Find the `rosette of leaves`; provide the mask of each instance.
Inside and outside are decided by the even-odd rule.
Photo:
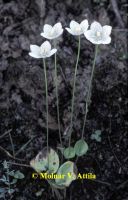
[[[46,146],[42,151],[39,152],[35,158],[30,161],[30,164],[32,168],[33,168],[39,173],[43,171],[44,171],[50,174],[52,173],[56,173],[58,175],[64,175],[64,178],[60,179],[51,180],[47,180],[49,184],[53,187],[57,189],[64,189],[70,185],[72,181],[76,179],[76,173],[77,169],[74,163],[70,161],[68,161],[64,163],[59,167],[59,158],[57,153],[51,148],[49,148],[48,152],[47,150]]]

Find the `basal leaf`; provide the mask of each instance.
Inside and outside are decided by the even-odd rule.
[[[73,147],[69,147],[65,149],[64,152],[64,156],[67,160],[68,159],[75,157],[75,151]]]
[[[81,139],[82,140],[78,140],[75,145],[74,147],[76,155],[79,156],[85,155],[88,150],[88,145],[85,141]]]
[[[41,151],[39,152],[35,158],[30,161],[30,163],[31,167],[32,167],[38,172],[44,171],[48,171],[50,173],[54,173],[58,170],[59,166],[59,158],[57,153],[51,148],[50,147],[48,151],[47,152],[47,147],[46,147]]]
[[[62,164],[58,170],[57,174],[62,176],[63,174],[64,178],[60,179],[55,179],[56,184],[62,186],[68,187],[71,183],[72,181],[76,179],[76,167],[74,163],[70,161],[65,162],[64,164]]]

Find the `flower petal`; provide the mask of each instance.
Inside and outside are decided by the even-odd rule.
[[[96,40],[98,39],[94,36],[94,32],[91,30],[89,30],[84,33],[84,34],[87,40],[89,40],[91,43],[96,44],[100,44],[103,42],[100,40]]]
[[[59,32],[58,36],[62,35],[63,31],[63,30],[62,28]]]
[[[80,24],[81,28],[83,31],[83,32],[87,31],[89,24],[88,25],[88,20],[83,20]]]
[[[111,26],[105,25],[104,27],[103,25],[103,30],[104,34],[108,35],[109,36],[111,34],[112,28]]]
[[[86,38],[86,39],[90,41],[90,40],[93,36],[93,31],[91,30],[89,30],[84,33],[84,34]]]
[[[30,45],[30,51],[34,53],[39,53],[40,51],[40,47],[36,45]]]
[[[45,38],[50,40],[51,39],[55,39],[51,36],[47,35],[47,34],[42,32],[40,35]]]
[[[65,28],[70,34],[75,35],[73,31],[69,28]]]
[[[51,25],[47,24],[45,24],[43,30],[45,33],[49,33],[51,31],[52,27]]]
[[[62,36],[63,30],[62,28],[57,34],[56,32],[56,36],[53,38],[56,38],[60,36],[61,34]]]
[[[60,22],[56,23],[53,27],[53,29],[60,31],[62,28],[62,26]]]
[[[106,37],[102,40],[102,44],[107,44],[111,43],[111,38],[112,37],[108,36]]]
[[[63,32],[63,29],[61,23],[60,22],[58,23],[53,26],[53,37],[56,38],[60,36]]]
[[[56,53],[57,51],[57,49],[52,49],[48,55],[47,57],[49,57]]]
[[[72,31],[76,31],[74,30],[79,29],[80,25],[80,24],[73,20],[70,22],[70,27]]]
[[[102,31],[102,27],[101,24],[95,21],[95,22],[92,23],[90,27],[91,30],[95,32],[96,31]]]
[[[36,54],[32,52],[29,52],[29,55],[34,58],[41,58],[43,57],[39,54]]]
[[[45,49],[46,52],[49,52],[51,49],[51,45],[49,41],[45,41],[41,46],[42,49]]]

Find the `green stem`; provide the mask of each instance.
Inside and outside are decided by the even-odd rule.
[[[72,129],[73,125],[73,119],[74,105],[75,90],[76,82],[76,78],[78,65],[80,54],[80,35],[79,37],[78,50],[77,57],[76,66],[75,67],[75,71],[73,83],[73,91],[72,98],[71,113],[71,121],[70,128],[69,143],[69,148],[71,144]]]
[[[45,80],[45,87],[46,101],[46,122],[47,136],[47,156],[48,154],[49,150],[48,152],[49,148],[49,138],[48,125],[48,88],[47,77],[46,64],[45,59],[43,59],[44,72]]]
[[[9,135],[12,148],[13,156],[15,159],[15,153],[14,146],[11,134],[9,131]]]
[[[57,70],[56,54],[55,52],[55,84],[56,94],[57,108],[57,116],[58,124],[59,136],[61,147],[63,148],[62,140],[61,136],[60,123],[60,118],[59,105],[58,91],[58,83]]]
[[[91,75],[89,86],[87,97],[86,104],[86,109],[85,113],[84,122],[83,126],[81,139],[83,139],[84,131],[87,117],[89,102],[90,104],[91,91],[92,83],[94,74],[96,59],[98,51],[98,45],[96,45],[95,48],[95,54],[93,64]]]

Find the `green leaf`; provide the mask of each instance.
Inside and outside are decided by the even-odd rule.
[[[64,156],[67,160],[68,159],[75,157],[75,151],[73,147],[67,147],[69,148],[65,148],[64,152]]]
[[[14,193],[16,191],[13,189],[9,189],[8,192],[10,194]]]
[[[7,180],[6,176],[4,174],[0,180],[1,181],[6,182]]]
[[[9,175],[14,177],[14,173],[15,175],[14,171],[15,170],[11,171],[10,170]]]
[[[65,162],[64,164],[62,164],[58,170],[57,174],[62,176],[63,174],[64,176],[64,178],[59,179],[55,179],[56,184],[62,186],[68,187],[71,183],[72,181],[76,179],[76,167],[74,163],[70,161]]]
[[[30,166],[35,169],[35,171],[39,172],[44,171],[48,170],[47,169],[47,154],[44,150],[43,148],[43,150],[39,152],[35,158],[30,161]]]
[[[25,177],[23,173],[22,173],[18,170],[15,172],[13,177],[16,179],[23,179]]]
[[[47,179],[49,180],[47,180],[48,182],[51,186],[52,187],[58,189],[65,189],[65,186],[58,185],[54,180]]]
[[[51,148],[50,147],[48,151],[47,152],[47,147],[46,147],[41,151],[39,152],[35,158],[30,161],[30,163],[31,167],[32,167],[38,172],[44,171],[48,171],[48,173],[54,173],[58,170],[59,166],[59,158],[57,153]]]
[[[88,144],[82,139],[80,140],[78,140],[75,145],[74,147],[76,155],[78,156],[82,156],[82,155],[86,154],[86,153],[88,150]]]
[[[16,184],[17,183],[17,179],[14,178],[10,183],[10,185]]]
[[[52,149],[50,149],[49,158],[49,165],[48,169],[49,173],[54,173],[58,170],[59,166],[59,158],[57,153]],[[48,167],[48,164],[47,165]]]
[[[8,164],[6,160],[5,159],[3,163],[4,169],[8,169]]]
[[[6,192],[6,189],[4,188],[0,188],[0,193],[2,193]]]
[[[96,142],[101,142],[101,130],[96,130],[94,134],[91,135],[91,139],[94,140],[98,141]]]

